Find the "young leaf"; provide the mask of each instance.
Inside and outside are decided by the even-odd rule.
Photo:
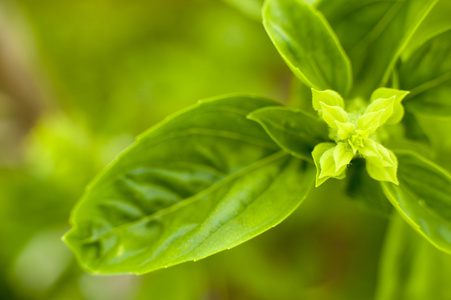
[[[345,96],[351,85],[352,78],[350,62],[334,33],[323,16],[312,7],[299,0],[268,0],[263,9],[263,16],[265,29],[279,52],[295,75],[308,86],[320,90],[334,90]]]
[[[393,205],[408,223],[428,240],[438,248],[446,252],[451,253],[451,176],[444,170],[414,152],[398,151],[396,153],[399,162],[398,171],[399,186],[389,183],[382,182],[383,191]]]
[[[246,115],[259,108],[274,105],[271,101],[258,98],[235,96],[203,102],[169,119],[145,133],[90,185],[83,198],[73,213],[71,221],[74,227],[65,235],[65,240],[85,268],[95,273],[142,273],[191,260],[198,260],[215,253],[235,246],[275,226],[290,214],[303,200],[313,182],[314,170],[308,163],[291,157],[277,147],[258,124],[246,119]]]
[[[357,127],[365,132],[365,134],[370,135],[380,127],[392,116],[395,99],[395,96],[390,98],[383,99],[377,99],[370,103],[364,112],[364,114],[359,117],[357,121]]]
[[[322,12],[333,28],[352,62],[354,78],[355,95],[368,97],[372,91],[378,87],[385,84],[396,61],[412,35],[418,26],[436,2],[436,0],[402,0],[386,1],[364,0],[323,0],[318,3],[317,9]]]
[[[397,158],[393,152],[380,144],[370,139],[366,139],[364,147],[360,151],[366,160],[366,167],[369,175],[374,179],[380,181],[385,181],[392,182],[397,185],[399,184],[397,177],[398,162]]]
[[[271,138],[284,150],[295,156],[309,160],[312,160],[311,152],[316,145],[328,139],[328,130],[326,124],[316,117],[307,114],[300,110],[280,107],[266,107],[255,111],[248,115],[248,118],[257,122],[263,127]]]
[[[340,174],[345,170],[347,166],[351,161],[354,156],[353,152],[348,143],[343,142],[339,142],[341,143],[338,143],[334,150],[333,155],[334,160],[335,164],[335,172],[336,174]]]
[[[312,102],[313,108],[317,111],[321,110],[322,108],[320,103],[322,102],[323,103],[330,106],[338,106],[344,109],[344,101],[342,97],[336,92],[331,90],[319,91],[313,88],[311,89],[312,93]]]
[[[333,143],[321,143],[316,145],[312,153],[313,159],[317,170],[316,177],[316,181],[315,186],[318,187],[328,179],[332,177],[338,179],[343,179],[346,174],[346,166],[352,158],[352,156],[347,163],[343,161],[348,158],[344,154],[342,160],[336,162],[334,155],[335,151],[338,146]]]
[[[399,90],[390,88],[379,88],[373,92],[371,96],[371,101],[374,101],[378,99],[385,99],[394,97],[393,110],[391,115],[386,122],[389,124],[395,124],[401,121],[404,115],[404,108],[401,102],[409,93],[408,91]]]
[[[411,55],[400,67],[400,86],[404,89],[410,90],[411,93],[405,103],[406,107],[415,112],[441,116],[451,116],[451,103],[450,99],[451,87],[451,58],[449,54],[451,51],[451,30],[448,30],[428,41]]]
[[[339,130],[339,123],[346,123],[348,120],[348,115],[346,111],[340,107],[338,106],[330,106],[320,101],[320,105],[321,109],[319,113],[321,117],[327,124],[331,128],[335,130]]]

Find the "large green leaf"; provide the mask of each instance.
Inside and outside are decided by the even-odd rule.
[[[370,93],[378,87],[385,84],[389,78],[390,72],[413,33],[437,0],[391,0],[387,1],[375,0],[321,0],[317,7],[324,15],[336,33],[345,50],[352,62],[355,89],[353,93],[359,96],[369,97]]]
[[[399,161],[398,172],[399,185],[383,182],[382,185],[384,192],[394,206],[409,224],[433,244],[438,248],[446,252],[451,253],[451,177],[449,173],[414,152],[402,151],[397,151],[396,155]]]
[[[434,115],[451,116],[451,101],[450,97],[451,91],[451,29],[438,35],[427,42],[419,48],[401,65],[399,74],[400,86],[411,91],[411,93],[408,97],[405,103],[406,107],[416,112],[425,113]]]
[[[402,54],[403,58],[409,57],[413,51],[435,36],[447,30],[451,29],[451,18],[449,17],[451,14],[451,2],[448,0],[438,0],[437,2],[413,35],[411,39]]]
[[[451,172],[451,137],[450,133],[451,123],[451,118],[437,118],[436,116],[423,114],[417,114],[416,116],[418,121],[432,148],[434,157],[438,160],[439,159],[441,166]]]
[[[439,251],[424,239],[407,224],[399,215],[395,214],[392,219],[389,227],[382,254],[376,297],[377,300],[413,300],[436,299],[450,299],[451,295],[451,291],[449,288],[449,276],[451,269],[451,256]]]
[[[85,268],[94,272],[105,273],[142,273],[191,260],[197,260],[222,250],[233,247],[275,226],[290,214],[303,200],[313,182],[314,170],[308,163],[294,158],[282,151],[272,141],[258,124],[245,118],[251,111],[276,104],[264,99],[238,96],[202,102],[190,109],[169,119],[140,136],[135,144],[121,155],[88,189],[72,216],[73,229],[68,232],[65,239]]]
[[[268,0],[263,9],[263,16],[265,29],[281,55],[295,75],[308,86],[320,90],[331,89],[345,95],[351,86],[352,77],[350,63],[334,33],[323,16],[312,7],[299,0]]]
[[[312,160],[311,152],[316,145],[327,140],[328,140],[328,130],[327,125],[316,116],[312,116],[298,109],[279,107],[265,107],[251,113],[248,118],[257,122],[263,127],[271,138],[283,149],[295,156],[309,160]]]

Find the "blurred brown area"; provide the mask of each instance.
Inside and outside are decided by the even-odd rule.
[[[44,104],[42,94],[42,90],[39,85],[36,70],[35,61],[36,49],[31,40],[24,22],[23,17],[14,2],[3,3],[0,7],[0,150],[0,166],[7,167],[11,167],[20,159],[22,152],[21,148],[23,139],[34,125],[42,112]]]

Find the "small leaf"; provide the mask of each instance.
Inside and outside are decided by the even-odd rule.
[[[316,167],[316,182],[315,186],[318,187],[323,183],[329,178],[320,178],[320,176],[322,172],[320,160],[325,152],[335,147],[335,143],[321,143],[316,146],[312,152],[312,156]]]
[[[336,124],[338,128],[337,131],[337,135],[340,139],[344,140],[350,138],[355,129],[356,125],[350,122],[343,123],[341,122],[335,121]]]
[[[394,109],[395,99],[395,95],[390,98],[380,98],[372,101],[366,109],[364,113],[358,120],[358,127],[363,130],[369,128],[376,128],[376,129],[380,127],[387,122],[388,119],[392,116]]]
[[[265,29],[284,60],[296,76],[308,86],[320,90],[335,90],[344,96],[350,88],[352,79],[350,62],[334,33],[322,15],[312,7],[299,0],[268,0],[264,6],[263,11],[263,21]]]
[[[396,167],[392,166],[382,166],[375,164],[370,161],[367,161],[366,168],[369,175],[374,179],[380,181],[391,182],[397,185],[399,184],[396,174]]]
[[[381,120],[385,111],[386,110],[379,110],[381,111],[366,113],[364,114],[358,118],[357,123],[358,130],[363,136],[367,137],[376,131],[382,124]]]
[[[335,170],[335,163],[333,155],[335,148],[335,147],[324,152],[320,159],[321,172],[319,178],[328,177],[332,177],[336,175]]]
[[[271,101],[259,98],[234,96],[201,102],[197,105],[174,116],[146,132],[89,186],[82,200],[73,212],[71,222],[74,227],[63,237],[83,266],[90,271],[98,273],[142,273],[192,260],[198,260],[215,253],[238,245],[275,226],[288,216],[304,199],[314,180],[314,170],[308,163],[292,157],[280,150],[257,123],[246,119],[247,114],[259,108],[274,105]]]
[[[411,55],[406,61],[401,64],[400,71],[400,84],[401,88],[412,91],[405,102],[405,107],[416,113],[436,115],[437,116],[451,116],[451,103],[450,99],[451,85],[451,58],[449,54],[451,51],[451,29],[440,34],[428,41]]]
[[[369,97],[371,92],[378,87],[385,85],[394,66],[411,37],[419,25],[438,0],[401,0],[385,1],[363,0],[323,0],[318,3],[317,9],[322,12],[333,28],[352,62],[354,78],[354,96]]]
[[[339,142],[335,148],[333,154],[334,161],[335,165],[335,174],[340,174],[345,170],[347,166],[351,161],[354,156],[353,150],[350,147],[348,143],[344,142]]]
[[[366,161],[366,167],[369,175],[374,179],[380,181],[387,181],[399,184],[397,177],[397,173],[398,163],[397,159],[394,153],[390,150],[384,147],[380,144],[370,139],[366,139],[364,143],[364,147],[359,151],[364,157]]]
[[[338,126],[337,122],[340,123],[346,123],[348,120],[348,114],[341,107],[337,106],[330,106],[322,102],[320,102],[321,109],[319,113],[322,119],[328,124],[330,128],[337,130],[338,130]]]
[[[311,89],[312,93],[312,102],[313,108],[317,111],[321,110],[322,108],[320,104],[320,102],[321,102],[330,106],[338,106],[344,109],[344,101],[342,97],[336,92],[331,90],[319,91],[313,88]]]
[[[409,224],[440,250],[451,253],[451,175],[447,172],[428,160],[413,152],[403,151],[397,151],[396,155],[399,161],[398,174],[399,186],[389,183],[382,183],[383,190],[392,204]]]
[[[340,173],[336,173],[335,170],[334,151],[336,144],[332,143],[319,143],[314,149],[312,153],[313,159],[317,170],[316,179],[316,187],[320,186],[323,183],[328,179],[332,177],[338,179],[343,179],[345,176],[345,169]]]
[[[373,92],[371,96],[371,101],[378,99],[384,98],[386,99],[394,97],[393,112],[389,119],[387,120],[387,124],[395,124],[401,121],[404,115],[404,108],[401,102],[409,93],[408,91],[399,90],[390,88],[379,88]]]
[[[312,160],[311,152],[316,145],[328,139],[328,130],[326,124],[318,118],[305,113],[301,110],[281,107],[266,107],[255,111],[248,115],[248,118],[257,122],[263,127],[271,138],[283,149],[293,155],[308,160]]]

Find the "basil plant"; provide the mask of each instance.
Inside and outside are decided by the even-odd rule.
[[[450,134],[437,124],[451,116],[451,22],[442,22],[432,15],[435,6],[447,3],[433,0],[402,0],[385,1],[363,0],[325,0],[317,2],[296,0],[268,0],[263,7],[263,24],[270,38],[295,77],[288,106],[264,98],[246,95],[228,95],[200,101],[195,105],[168,118],[143,134],[89,185],[82,199],[73,212],[71,220],[73,228],[63,237],[85,269],[97,273],[131,273],[140,274],[188,261],[196,261],[223,250],[232,248],[274,227],[285,219],[307,198],[311,189],[328,188],[328,181],[342,180],[348,194],[387,216],[398,214],[425,239],[441,251],[451,254],[451,175],[445,146],[450,144]]]

